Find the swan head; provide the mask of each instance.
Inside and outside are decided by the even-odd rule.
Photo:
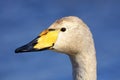
[[[56,21],[47,29],[40,33],[40,35],[29,43],[23,46],[16,49],[15,51],[16,53],[25,52],[39,51],[49,49],[47,50],[52,50],[64,53],[70,55],[74,55],[79,52],[85,49],[91,45],[87,43],[92,43],[92,36],[90,31],[86,24],[79,18],[74,16],[70,16],[68,17],[64,17]]]

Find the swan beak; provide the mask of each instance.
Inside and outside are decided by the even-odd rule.
[[[52,29],[49,29],[45,30],[36,38],[27,44],[23,46],[16,49],[15,52],[16,53],[28,52],[39,51],[45,50],[48,49],[53,49],[53,47],[58,37],[59,31],[61,30]]]

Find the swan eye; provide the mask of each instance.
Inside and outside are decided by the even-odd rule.
[[[66,28],[61,28],[61,31],[64,32],[66,31]]]

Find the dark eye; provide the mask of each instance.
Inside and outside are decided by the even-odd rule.
[[[66,31],[66,28],[61,28],[61,31],[64,32]]]

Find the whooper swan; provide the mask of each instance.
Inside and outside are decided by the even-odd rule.
[[[94,44],[91,32],[90,31],[86,24],[80,19],[78,17],[72,16],[68,16],[70,17],[63,17],[62,19],[58,20],[52,24],[49,28],[43,31],[39,36],[29,43],[21,47],[16,49],[15,52],[18,53],[25,52],[38,51],[45,50],[47,49],[52,50],[63,53],[69,56],[70,59],[72,64],[73,74],[73,80],[96,80],[96,54],[94,46]]]

